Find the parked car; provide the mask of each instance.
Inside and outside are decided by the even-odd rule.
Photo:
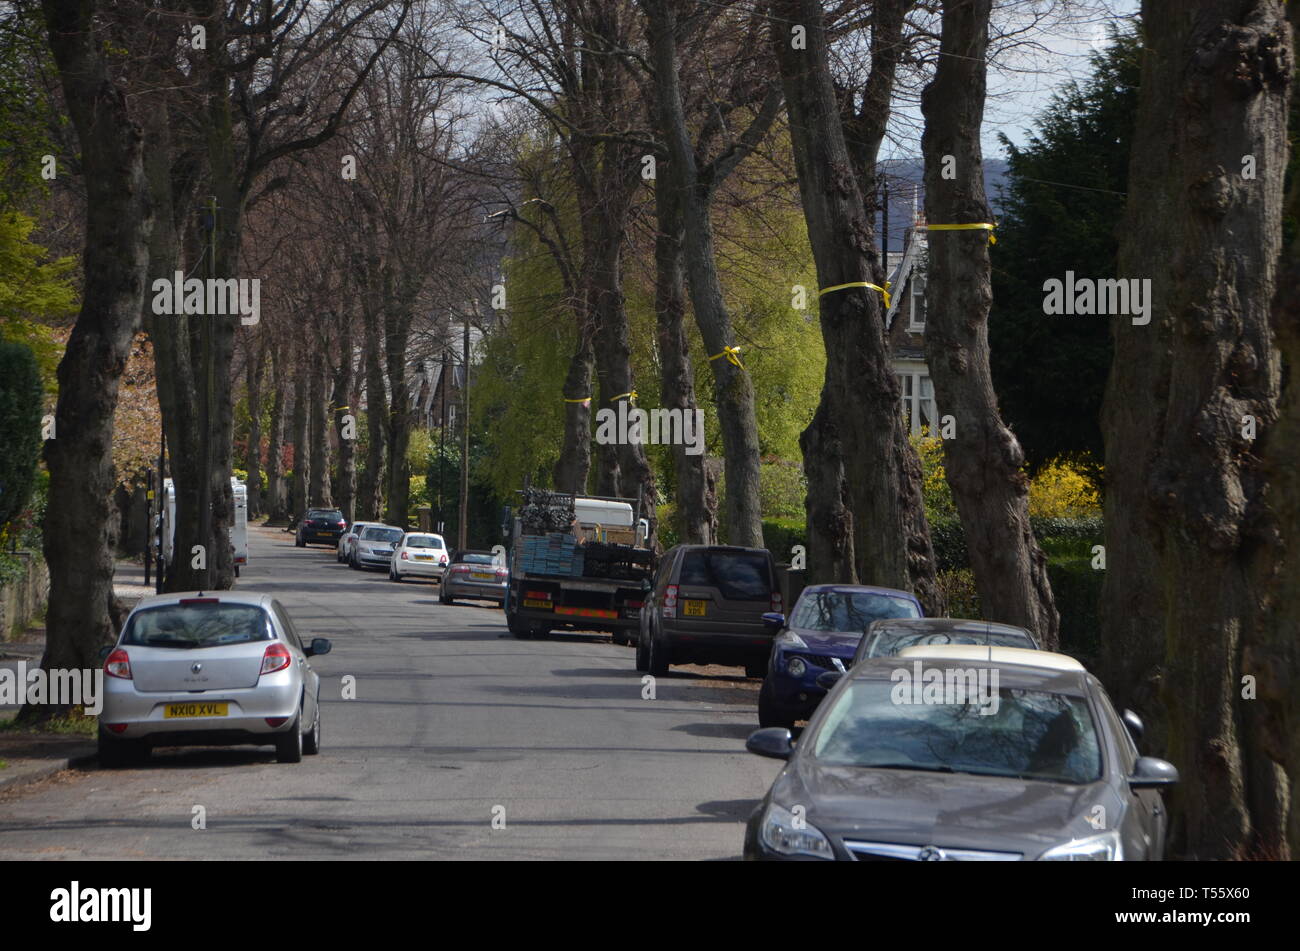
[[[853,658],[854,664],[867,657],[895,655],[907,647],[934,645],[977,645],[1021,648],[1037,650],[1040,646],[1031,632],[1023,627],[990,621],[948,618],[922,618],[908,619],[899,618],[878,621],[870,625]]]
[[[409,577],[422,577],[436,580],[441,579],[448,564],[448,551],[443,537],[435,533],[419,532],[410,532],[402,535],[394,549],[389,572],[390,579],[399,583]]]
[[[334,509],[309,509],[299,521],[296,530],[295,541],[296,547],[303,547],[308,544],[328,544],[337,546],[342,535],[346,532],[347,524],[341,511]]]
[[[635,667],[661,677],[674,664],[711,664],[743,665],[748,677],[763,678],[775,633],[764,624],[763,613],[782,611],[782,599],[771,554],[767,549],[727,546],[679,545],[662,555],[653,585],[641,609]]]
[[[304,645],[287,611],[269,595],[222,592],[215,594],[169,594],[144,598],[130,613],[115,646],[106,652],[103,705],[98,721],[99,761],[106,768],[146,760],[153,746],[224,745],[275,745],[278,761],[293,763],[320,750],[321,728],[318,699],[320,680],[307,658],[331,651],[331,641],[319,637]]]
[[[340,537],[336,551],[336,558],[339,563],[351,563],[352,555],[357,537],[364,528],[374,525],[382,525],[383,523],[376,522],[358,521],[349,526]]]
[[[788,728],[763,728],[750,735],[746,747],[755,754],[788,760],[746,825],[744,853],[746,859],[831,859],[847,861],[1028,860],[1089,861],[1158,860],[1164,855],[1167,821],[1159,790],[1178,782],[1178,771],[1169,762],[1139,755],[1140,720],[1129,711],[1119,715],[1098,680],[1070,657],[1041,651],[969,645],[957,647],[913,647],[900,656],[870,658],[860,663],[829,693],[795,746]],[[958,691],[938,702],[908,689],[898,671],[915,678],[914,664],[947,682],[982,681],[983,688],[963,697]]]
[[[504,604],[508,582],[509,572],[500,559],[491,551],[462,550],[455,552],[442,578],[439,596],[442,604],[452,604],[455,598],[493,600]]]
[[[371,524],[361,530],[351,550],[350,565],[353,569],[372,567],[389,568],[394,548],[404,534],[401,528],[393,526]]]
[[[759,722],[761,727],[793,726],[795,721],[807,719],[827,692],[817,684],[818,675],[830,671],[846,672],[868,627],[877,620],[887,618],[921,618],[925,612],[916,597],[907,591],[877,586],[821,584],[805,587],[788,618],[778,613],[763,615],[768,626],[778,632],[773,642],[768,668],[758,699]]]

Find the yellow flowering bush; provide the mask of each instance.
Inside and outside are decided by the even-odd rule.
[[[1101,515],[1100,497],[1096,486],[1081,464],[1065,459],[1056,459],[1042,469],[1029,485],[1029,510],[1031,516],[1050,518],[1074,518]]]

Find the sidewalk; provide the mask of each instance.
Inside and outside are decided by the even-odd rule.
[[[82,768],[94,762],[96,744],[93,737],[74,733],[0,731],[0,794],[43,779],[69,768]],[[30,671],[39,665],[45,648],[45,629],[42,622],[35,622],[16,640],[0,643],[0,670],[16,671],[21,662]],[[120,560],[115,568],[114,592],[130,608],[143,596],[153,593],[153,586],[145,586],[143,564]],[[21,704],[0,703],[0,722],[15,716]]]

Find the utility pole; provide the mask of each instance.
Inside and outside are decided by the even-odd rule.
[[[885,274],[885,280],[889,279],[888,249],[889,245],[889,196],[887,179],[883,170],[880,174],[881,194],[882,192],[881,205],[882,222],[881,229],[882,264]]]
[[[445,450],[447,419],[448,381],[448,361],[449,351],[445,345],[441,354],[442,367],[440,382],[440,404],[441,418],[439,448],[438,519],[437,533],[442,534],[445,530]]]
[[[469,458],[469,393],[470,371],[470,326],[468,314],[463,319],[463,336],[462,415],[462,448],[458,537],[458,547],[462,550],[468,547],[468,480]],[[477,300],[473,307],[477,312]]]

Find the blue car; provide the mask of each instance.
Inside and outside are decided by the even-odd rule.
[[[920,603],[910,592],[877,586],[822,584],[804,588],[788,620],[779,613],[764,614],[764,622],[777,631],[758,703],[760,727],[792,727],[795,721],[809,718],[827,692],[815,682],[823,672],[848,670],[866,628],[877,619],[924,617]]]

